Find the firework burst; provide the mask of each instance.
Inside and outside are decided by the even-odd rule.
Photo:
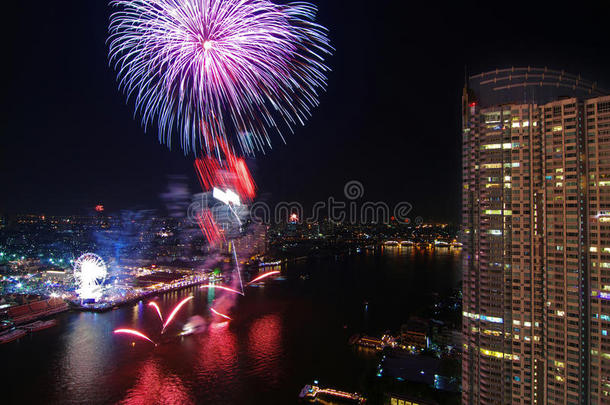
[[[184,152],[219,152],[219,142],[226,142],[239,147],[243,153],[250,154],[270,146],[270,132],[292,130],[295,125],[304,123],[318,102],[318,94],[325,89],[328,69],[324,60],[332,51],[326,29],[314,22],[317,8],[309,3],[299,2],[277,5],[268,0],[115,0],[110,3],[118,9],[111,17],[109,43],[111,63],[117,71],[120,86],[135,103],[135,111],[140,114],[144,128],[154,124],[158,127],[160,141],[171,146],[171,134],[176,129]]]

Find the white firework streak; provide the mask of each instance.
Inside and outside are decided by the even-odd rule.
[[[234,241],[231,241],[232,245],[235,263],[237,269],[240,285],[240,287],[242,295],[245,295],[243,284],[242,277],[236,252],[235,244]]]

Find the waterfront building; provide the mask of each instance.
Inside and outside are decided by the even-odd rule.
[[[391,393],[386,394],[387,398],[383,405],[437,405],[437,403],[429,400],[416,399],[412,397],[409,397],[402,395]]]
[[[610,325],[610,276],[610,174],[610,96],[594,83],[564,72],[531,68],[510,68],[471,76],[463,92],[463,178],[462,241],[464,245],[463,266],[463,404],[610,404],[610,340],[607,336]]]
[[[428,327],[427,323],[421,320],[415,319],[411,319],[406,324],[401,326],[401,345],[418,350],[428,348]]]

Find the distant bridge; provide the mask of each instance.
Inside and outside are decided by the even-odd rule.
[[[450,242],[446,241],[442,241],[436,240],[432,242],[415,242],[411,240],[405,240],[399,239],[397,240],[387,240],[382,243],[383,246],[393,247],[418,246],[423,246],[446,247],[454,247],[458,248],[463,246],[461,243],[456,241]]]

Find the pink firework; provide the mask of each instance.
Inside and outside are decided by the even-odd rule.
[[[218,242],[225,238],[213,217],[212,213],[209,209],[205,209],[196,214],[196,219],[199,226],[204,236],[210,245],[214,245]]]
[[[269,129],[279,132],[287,129],[291,132],[296,125],[303,125],[319,102],[318,96],[326,87],[328,69],[324,59],[333,52],[326,29],[315,23],[317,7],[305,2],[276,4],[269,0],[115,0],[110,3],[118,9],[111,17],[109,42],[111,63],[117,71],[120,86],[130,98],[134,99],[136,112],[140,114],[145,129],[152,124],[157,125],[160,140],[171,146],[171,133],[177,129],[183,149],[187,152],[203,150],[209,154],[219,151],[218,140],[223,139],[234,145],[228,134],[236,134],[237,144],[244,153],[251,154],[270,145]]]
[[[213,308],[210,308],[211,311],[218,316],[219,316],[225,319],[230,321],[232,318],[226,315],[219,312]]]
[[[242,201],[252,201],[256,194],[256,186],[244,159],[236,156],[232,150],[223,139],[217,139],[217,144],[220,149],[221,155],[216,157],[202,156],[195,161],[195,167],[201,184],[204,191],[209,191],[215,187],[233,190],[239,195]]]
[[[142,333],[136,330],[128,329],[116,329],[115,331],[114,329],[114,334],[125,334],[135,336],[142,339],[146,340],[156,345],[157,345],[155,342],[148,337]]]
[[[280,271],[273,271],[264,274],[254,279],[247,284],[250,285],[255,283],[272,276],[277,275],[281,273]]]
[[[178,304],[176,306],[170,314],[163,326],[162,330],[162,334],[166,328],[170,325],[176,315],[185,304],[189,301],[193,299],[193,296],[190,296],[184,299]]]
[[[148,305],[154,308],[155,308],[156,311],[161,321],[162,323],[163,321],[163,317],[160,309],[157,303],[153,302],[150,302]]]
[[[211,289],[216,288],[233,293],[240,295],[244,295],[242,292],[232,289],[228,287],[217,285],[211,284],[207,284],[209,285],[204,285],[200,287],[203,289]]]

